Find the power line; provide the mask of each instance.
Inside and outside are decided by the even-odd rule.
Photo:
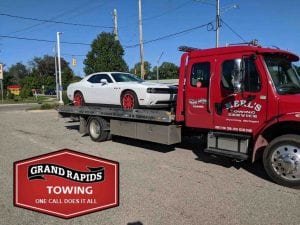
[[[208,26],[213,22],[210,22],[208,23],[194,27],[184,30],[174,33],[173,33],[166,35],[150,40],[144,42],[144,44],[152,43],[158,41],[169,38],[177,36],[181,34],[185,33],[198,29],[202,28],[206,26]],[[124,46],[124,48],[132,48],[137,47],[140,45],[138,44],[134,44],[136,45]]]
[[[16,39],[21,40],[34,41],[43,42],[52,43],[56,43],[56,41],[43,39],[28,38],[24,37],[11,36],[5,35],[0,35],[1,38],[3,38]],[[86,45],[90,46],[91,45],[87,43],[75,42],[70,42],[62,41],[60,42],[65,44],[80,45]]]
[[[178,36],[194,30],[199,29],[210,25],[214,22],[210,22],[205,24],[200,25],[187,29],[177,32],[166,35],[150,40],[144,42],[144,44],[147,44],[170,38]],[[21,40],[32,41],[44,42],[49,43],[56,43],[56,41],[44,39],[40,39],[23,37],[14,36],[4,35],[0,35],[0,38],[4,38]],[[61,43],[75,45],[81,45],[90,46],[90,44],[86,43],[79,42],[75,42],[61,41]],[[133,44],[135,45],[124,46],[124,48],[134,48],[139,46],[139,44]]]
[[[154,19],[158,18],[167,14],[173,11],[175,11],[183,7],[191,2],[191,0],[188,1],[183,3],[174,8],[172,8],[162,13],[157,15],[144,18],[143,21]]]
[[[237,36],[244,42],[247,42],[243,37],[230,26],[222,19],[221,20],[221,21],[224,25],[225,23],[225,26],[229,29]]]
[[[72,23],[60,21],[51,20],[41,19],[33,18],[29,17],[25,17],[13,15],[4,13],[0,13],[0,16],[4,16],[9,17],[21,19],[28,20],[43,22],[48,23],[52,23],[68,25],[79,26],[87,27],[100,28],[109,28],[109,29],[113,28],[112,26],[94,25],[88,24]]]
[[[90,1],[86,1],[88,2],[84,2],[84,3],[77,6],[71,9],[65,10],[61,13],[50,18],[49,20],[58,19],[56,18],[62,17],[70,13],[72,13],[77,10],[83,8],[81,7],[85,7],[88,3],[89,4]],[[20,30],[15,31],[11,33],[10,34],[10,35],[13,34],[22,32],[38,26],[45,24],[47,22],[42,22],[35,24],[28,27],[26,27]]]

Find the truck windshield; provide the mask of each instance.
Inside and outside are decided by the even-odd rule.
[[[267,67],[277,91],[280,94],[293,94],[300,93],[300,80],[296,70],[292,64],[292,62],[288,60],[283,56],[275,55],[265,55],[264,57]]]

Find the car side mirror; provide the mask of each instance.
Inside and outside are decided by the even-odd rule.
[[[108,83],[107,79],[102,79],[101,78],[100,83],[104,84],[102,85],[108,84]]]

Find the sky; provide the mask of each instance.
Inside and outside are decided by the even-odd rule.
[[[113,21],[112,11],[117,8],[119,39],[125,51],[124,58],[130,69],[140,60],[139,46],[132,47],[139,43],[138,12],[138,0],[32,0],[0,0],[0,62],[4,63],[6,70],[12,65],[18,62],[26,64],[35,57],[41,57],[47,54],[54,55],[53,49],[56,43],[50,42],[43,42],[9,38],[8,37],[26,38],[52,41],[56,41],[56,32],[61,32],[61,42],[82,43],[74,44],[61,43],[61,54],[69,63],[76,75],[85,76],[83,70],[84,66],[83,61],[90,48],[89,44],[102,32],[112,32]],[[153,67],[157,65],[158,59],[161,55],[160,64],[165,61],[172,62],[179,65],[181,52],[177,51],[179,46],[185,45],[202,49],[215,47],[215,34],[213,24],[208,23],[215,21],[215,0],[142,0],[143,35],[144,43],[144,59],[150,62]],[[220,29],[220,47],[232,43],[239,43],[256,39],[264,46],[275,46],[281,49],[288,50],[300,56],[300,0],[220,0],[222,25]],[[6,15],[45,20],[58,21],[68,23],[94,25],[98,26],[76,26],[56,23],[42,22],[11,17]],[[77,61],[76,68],[71,65],[73,54]],[[180,34],[160,39],[173,33]],[[192,29],[188,32],[180,33],[188,29]],[[156,39],[160,40],[147,43]]]

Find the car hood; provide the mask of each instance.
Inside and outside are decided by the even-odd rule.
[[[119,82],[118,85],[126,86],[129,85],[136,85],[134,86],[139,85],[144,87],[159,88],[174,88],[176,89],[177,87],[172,85],[164,84],[157,83],[151,82]]]

